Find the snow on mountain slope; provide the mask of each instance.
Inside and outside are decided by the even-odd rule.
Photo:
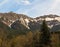
[[[15,22],[19,20],[21,24],[25,26],[27,29],[30,29],[31,26],[33,29],[33,26],[35,30],[37,26],[38,29],[39,28],[41,27],[39,27],[43,20],[45,19],[47,23],[49,28],[51,28],[55,25],[59,25],[60,23],[60,16],[49,14],[51,15],[46,15],[34,18],[29,17],[23,14],[19,14],[8,12],[10,13],[0,13],[0,20],[4,23],[10,27],[11,27],[11,25]]]

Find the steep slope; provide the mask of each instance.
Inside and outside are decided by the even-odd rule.
[[[29,25],[29,28],[33,31],[40,30],[41,24],[37,22],[33,21],[30,21],[28,27]]]
[[[60,31],[60,24],[58,25],[56,25],[52,27],[51,31]]]
[[[25,25],[21,23],[22,22],[18,20],[14,22],[11,26],[12,29],[16,30],[22,32],[20,31],[25,31],[29,30]]]
[[[6,39],[8,35],[9,33],[10,35],[11,30],[7,25],[0,21],[0,39]]]

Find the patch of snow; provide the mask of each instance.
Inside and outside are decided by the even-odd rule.
[[[52,26],[54,25],[49,26],[48,24],[49,29],[50,28],[54,27]]]
[[[25,20],[26,26],[29,30],[30,29],[28,25],[30,21],[28,21],[30,20],[26,18]]]
[[[29,19],[26,18],[25,20],[27,24],[30,22]]]
[[[11,27],[11,25],[13,24],[9,24],[10,29]]]
[[[44,20],[49,21],[51,21],[55,19],[53,18],[48,18],[48,17]]]
[[[34,19],[35,22],[38,22],[36,21],[38,20]]]
[[[56,17],[55,20],[58,20],[60,23],[60,17]]]

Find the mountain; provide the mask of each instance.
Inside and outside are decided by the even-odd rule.
[[[27,17],[29,19],[31,19],[31,18],[27,16],[22,14],[18,14],[11,12],[7,13],[0,13],[0,20],[4,23],[9,26],[11,26],[11,24],[18,20],[23,20],[24,18],[26,22]]]
[[[29,17],[23,14],[18,14],[11,12],[8,13],[0,13],[0,21],[1,21],[5,24],[11,28],[15,30],[20,30],[21,31],[26,30],[30,30],[35,31],[36,30],[40,30],[41,26],[43,20],[45,19],[47,23],[49,28],[50,28],[52,31],[54,27],[55,29],[58,24],[60,26],[60,16],[56,15],[51,15],[53,14],[47,15],[46,15],[34,18]],[[56,30],[58,30],[57,28]],[[60,28],[60,27],[59,27],[59,28]]]
[[[58,25],[56,25],[52,27],[51,31],[60,31],[60,24]]]

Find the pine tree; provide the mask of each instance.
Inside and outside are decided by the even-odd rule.
[[[46,45],[46,47],[50,46],[50,41],[51,43],[50,36],[50,32],[45,20],[43,20],[43,22],[41,26],[41,34],[39,42],[40,40],[39,44],[40,42],[40,47],[45,47]]]

